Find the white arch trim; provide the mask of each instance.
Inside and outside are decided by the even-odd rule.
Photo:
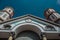
[[[14,31],[19,27],[23,26],[24,25],[32,25],[36,27],[42,31],[40,32],[44,32],[44,31],[39,25],[31,23],[25,23],[18,25],[14,28],[11,30]]]
[[[24,23],[16,26],[14,29],[11,30],[14,31],[16,35],[17,36],[21,32],[23,31],[20,31],[20,29],[24,31],[24,30],[30,30],[36,32],[40,36],[41,35],[41,32],[44,32],[44,30],[38,25],[33,23]],[[32,27],[30,27],[28,29],[26,29],[27,27],[24,27],[23,25],[32,25]],[[23,27],[22,26],[23,26]],[[30,28],[30,29],[29,29]]]

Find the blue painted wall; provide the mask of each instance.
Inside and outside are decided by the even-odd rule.
[[[48,8],[53,8],[60,13],[60,1],[58,0],[0,0],[0,9],[1,11],[4,7],[8,6],[12,6],[14,9],[14,16],[12,17],[16,17],[21,16],[27,14],[32,14],[42,18],[44,18],[44,10]]]

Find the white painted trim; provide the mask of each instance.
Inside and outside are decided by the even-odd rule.
[[[43,31],[45,30],[41,29],[41,27],[35,24],[31,23],[25,23],[21,24],[17,26],[13,29],[11,30],[14,31],[19,27],[25,25],[31,25],[35,26],[42,31]]]

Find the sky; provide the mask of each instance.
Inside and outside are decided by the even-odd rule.
[[[14,14],[13,18],[21,16],[27,14],[31,14],[42,18],[46,18],[44,16],[44,10],[48,9],[46,8],[51,8],[55,9],[59,14],[60,12],[60,0],[0,0],[0,9],[1,11],[4,7],[9,6],[13,7],[14,9]]]
[[[60,4],[60,0],[57,0],[57,3]]]

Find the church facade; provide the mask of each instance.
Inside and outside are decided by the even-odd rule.
[[[58,24],[55,24],[55,23],[51,22],[44,19],[40,19],[40,18],[31,15],[25,15],[25,16],[22,16],[2,23],[0,23],[0,38],[8,38],[10,33],[14,34],[13,36],[15,36],[16,37],[18,34],[19,33],[23,31],[30,30],[30,31],[33,31],[36,32],[39,35],[40,38],[42,38],[44,34],[47,39],[60,39],[59,35],[60,36],[60,26]],[[10,27],[8,27],[10,25]],[[5,26],[5,25],[7,25]],[[6,27],[7,26],[7,27]],[[42,36],[41,36],[42,35]]]
[[[9,38],[10,36],[15,39],[17,38],[18,34],[24,31],[31,31],[36,33],[39,37],[39,38],[44,40],[51,39],[60,39],[60,25],[51,21],[49,21],[45,19],[43,19],[39,17],[34,16],[30,14],[26,14],[28,15],[25,15],[15,18],[5,21],[0,23],[0,38]],[[31,34],[31,36],[32,36],[32,35]]]

